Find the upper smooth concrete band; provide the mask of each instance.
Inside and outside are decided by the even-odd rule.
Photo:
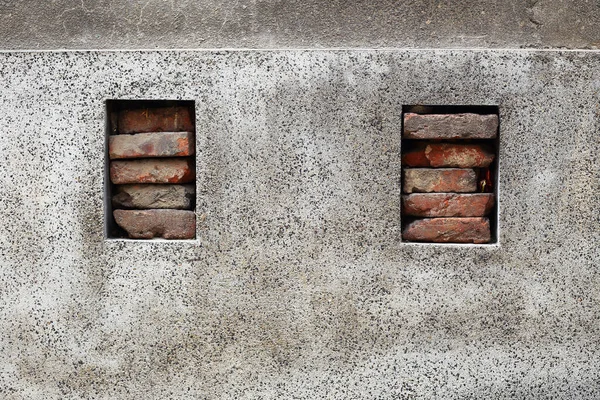
[[[234,48],[276,49],[287,48],[458,48],[593,48],[598,46],[600,35],[597,2],[576,0],[544,1],[503,0],[499,1],[461,0],[449,2],[434,2],[418,0],[386,0],[351,2],[344,0],[239,0],[232,2],[214,0],[171,2],[166,5],[164,0],[124,0],[76,2],[65,0],[31,2],[5,0],[0,2],[2,49],[99,49],[198,48],[211,49]]]

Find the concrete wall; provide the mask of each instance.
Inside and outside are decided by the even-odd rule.
[[[596,49],[600,43],[600,3],[591,0],[483,1],[296,1],[258,0],[222,1],[0,1],[0,50],[188,48],[310,49],[293,51],[4,52],[0,56],[0,217],[0,399],[334,399],[597,398],[600,388],[600,157],[599,123],[600,55],[597,51],[501,50],[505,48]],[[479,104],[500,106],[499,244],[494,246],[418,245],[400,242],[400,115],[403,104]],[[187,242],[105,240],[103,222],[105,99],[194,99],[197,113],[197,241]],[[351,50],[352,48],[449,48],[445,50]],[[498,49],[463,51],[450,48]]]
[[[455,48],[465,47],[492,48],[546,47],[558,48],[597,48],[600,43],[600,3],[595,0],[462,0],[458,1],[408,0],[237,0],[170,1],[160,0],[59,0],[42,2],[35,0],[14,1],[0,0],[0,49],[67,49],[212,48],[224,48],[400,47]]]
[[[600,58],[596,52],[522,51],[352,51],[79,52],[9,53],[0,54],[0,155],[0,355],[0,396],[4,399],[223,399],[596,398],[600,392],[600,248],[600,148],[599,121]],[[497,246],[413,245],[400,242],[400,115],[403,104],[487,104],[500,106],[499,242]],[[195,99],[197,103],[197,242],[105,241],[103,231],[105,100],[114,98]]]

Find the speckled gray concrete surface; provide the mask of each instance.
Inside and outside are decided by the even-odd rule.
[[[0,0],[0,49],[108,49],[193,48],[274,48],[439,47],[518,48],[522,47],[553,48],[598,48],[600,44],[600,3],[596,0],[307,0],[170,0],[55,0],[49,1],[27,0]]]
[[[106,52],[0,53],[0,221],[0,396],[4,399],[481,399],[594,399],[600,394],[600,192],[599,125],[600,54],[595,52],[439,51]],[[402,104],[483,104],[500,105],[499,246],[413,245],[400,241],[400,125]],[[106,241],[103,226],[105,99],[195,99],[197,116],[197,241]]]

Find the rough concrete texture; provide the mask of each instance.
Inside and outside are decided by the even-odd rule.
[[[0,153],[5,161],[0,166],[0,397],[11,399],[412,399],[594,399],[600,392],[600,145],[599,124],[600,54],[595,52],[465,51],[150,52],[20,53],[0,55]],[[402,243],[400,238],[401,104],[496,104],[500,105],[499,245],[439,245]],[[184,99],[197,101],[197,240],[188,242],[105,240],[103,227],[105,98]]]
[[[0,35],[3,49],[194,48],[275,48],[347,47],[470,47],[517,48],[522,47],[563,48],[597,48],[600,44],[600,3],[595,0],[462,0],[455,1],[424,0],[236,0],[171,1],[157,0],[58,0],[42,2],[35,0],[14,1],[0,0]]]

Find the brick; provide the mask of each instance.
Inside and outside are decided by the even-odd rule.
[[[195,146],[193,133],[189,132],[156,132],[152,133],[127,134],[119,135],[113,135],[109,137],[109,159],[145,158],[148,157],[165,157],[188,156],[193,155]]]
[[[473,169],[438,168],[439,169],[417,168],[419,169],[406,168],[404,171],[404,178],[403,189],[404,193],[431,192],[456,192],[465,193],[477,191],[477,175]]]
[[[423,217],[478,217],[487,215],[492,209],[494,205],[494,195],[490,193],[462,194],[449,193],[418,193],[402,196],[402,211],[403,215]]]
[[[110,164],[110,178],[113,184],[149,183],[172,183],[176,184],[183,183],[188,183],[195,180],[195,173],[192,159],[180,158],[166,158],[162,159],[146,159],[134,160],[112,161]]]
[[[409,241],[420,241],[440,243],[474,243],[478,244],[489,243],[491,238],[489,219],[484,217],[474,217],[472,218],[429,218],[416,220],[408,224],[403,231],[403,239]]]
[[[498,121],[498,116],[494,114],[483,115],[470,113],[454,114],[421,114],[407,113],[404,117],[404,128],[403,137],[410,139],[489,139],[497,137]]]
[[[189,107],[185,107],[173,106],[175,107],[147,108],[128,110],[123,110],[119,113],[118,122],[118,132],[122,134],[156,132],[165,132],[194,131],[194,124],[192,111]]]
[[[402,159],[403,164],[412,167],[442,167],[465,168],[472,168],[477,167],[484,168],[489,166],[494,159],[494,154],[490,147],[484,145],[474,144],[433,143],[432,143],[422,143],[403,154]]]
[[[165,184],[161,185],[151,184],[142,184],[138,185],[117,185],[116,192],[112,199],[113,208],[153,209],[180,209],[189,210],[195,208],[193,203],[195,192],[194,185],[171,185]]]
[[[154,209],[150,210],[115,210],[113,213],[116,223],[126,231],[130,238],[141,239],[161,238],[168,239],[193,239],[195,236],[195,215],[193,211],[162,209]]]

